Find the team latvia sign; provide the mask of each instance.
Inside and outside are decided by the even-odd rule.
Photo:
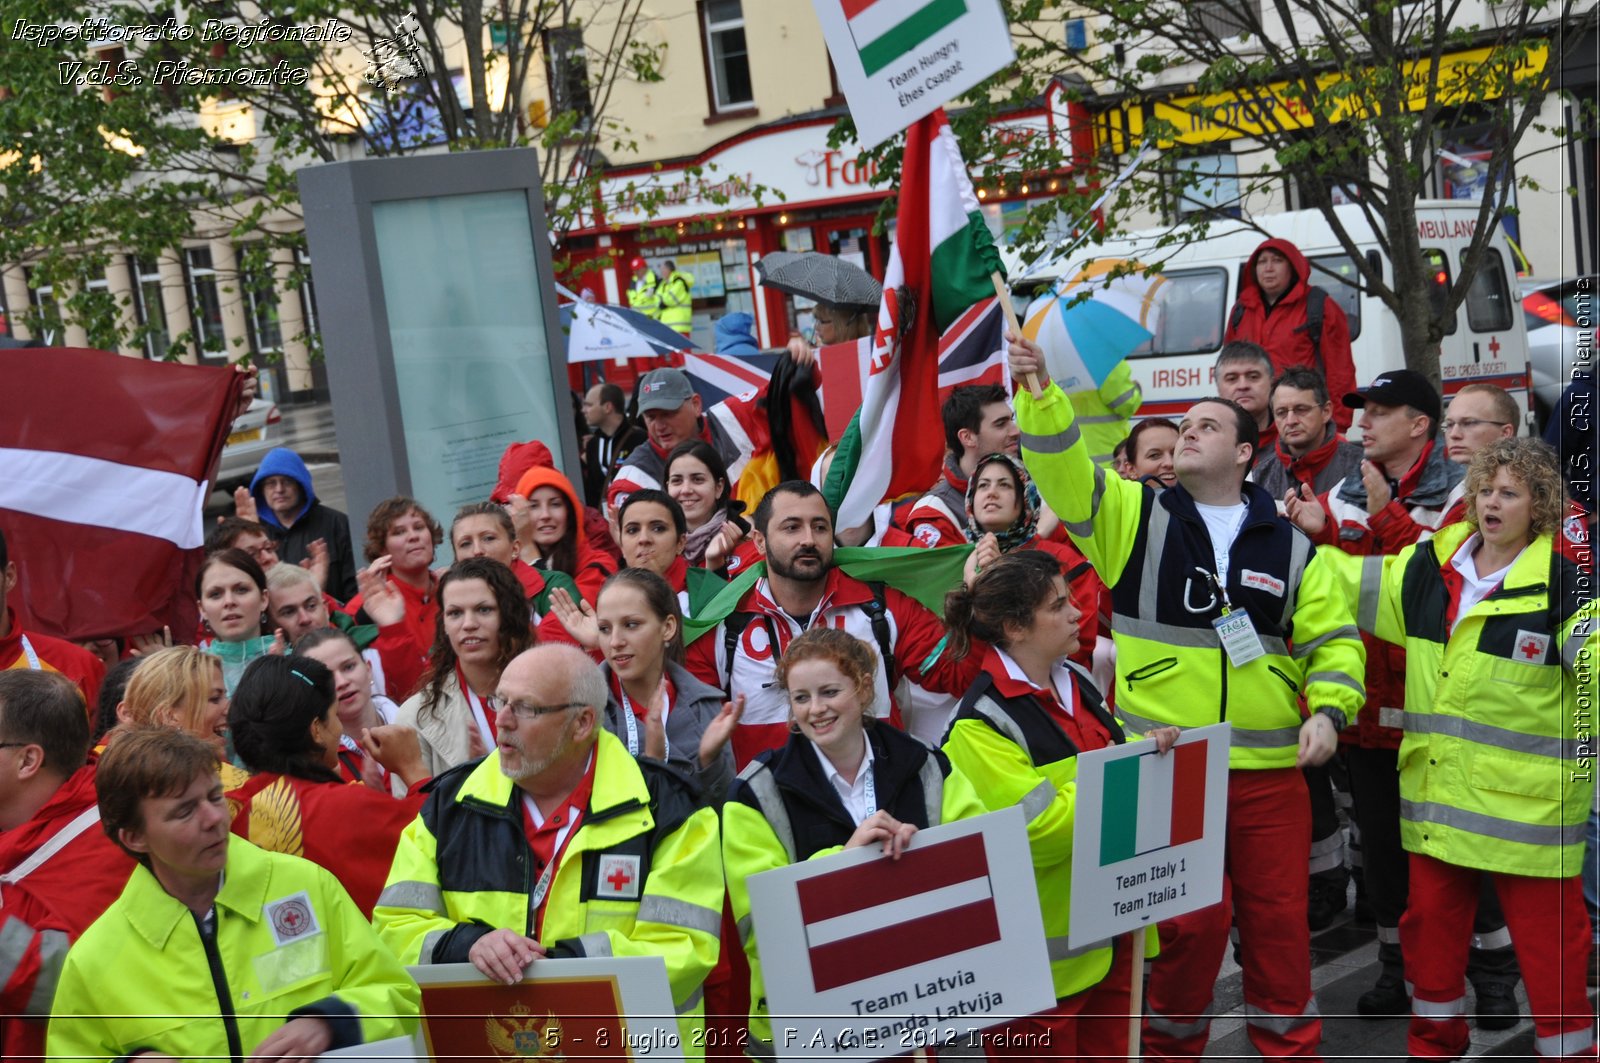
[[[1069,943],[1075,948],[1217,903],[1221,900],[1230,724],[1223,723],[1186,731],[1169,753],[1157,754],[1154,741],[1139,741],[1078,755],[1078,801],[1075,821]]]
[[[881,142],[1014,61],[1015,56],[1006,19],[998,0],[814,0],[841,89],[848,100],[860,145],[867,148]]]
[[[898,862],[884,858],[877,847],[856,849],[759,874],[749,880],[753,922],[765,976],[776,1052],[780,1057],[820,1059],[895,1055],[933,1045],[959,1044],[986,1027],[1046,1008],[1054,1001],[1037,894],[1032,875],[1014,873],[1031,865],[1023,815],[1014,808],[920,832]]]

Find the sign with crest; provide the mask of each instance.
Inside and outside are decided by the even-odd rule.
[[[507,986],[490,981],[469,963],[408,967],[422,989],[420,1046],[423,1058],[552,1063],[603,1057],[680,1061],[684,1054],[663,960],[653,957],[535,960],[519,984]]]

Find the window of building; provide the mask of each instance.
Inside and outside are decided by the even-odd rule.
[[[277,296],[274,284],[273,271],[268,261],[245,266],[242,270],[241,284],[246,312],[247,324],[252,351],[257,354],[281,352],[283,344]],[[247,250],[242,248],[239,252],[241,262],[246,261]]]
[[[131,263],[135,275],[134,296],[136,313],[143,337],[142,341],[145,355],[149,360],[163,360],[167,357],[170,341],[159,269],[154,261],[136,258]]]
[[[188,275],[190,311],[195,341],[201,353],[219,355],[226,351],[217,278],[209,248],[186,248],[184,254]]]
[[[319,332],[317,307],[309,257],[307,252],[296,250],[296,261],[305,278],[299,288],[306,333],[309,341],[314,341]]]
[[[1235,38],[1253,31],[1252,27],[1261,24],[1261,0],[1202,0],[1188,6],[1189,25],[1194,29],[1221,39]]]
[[[543,32],[543,37],[547,82],[549,86],[553,112],[558,115],[576,113],[579,126],[586,126],[592,115],[592,109],[587,62],[581,27],[566,26],[547,29]]]
[[[63,341],[64,325],[52,284],[35,284],[34,272],[30,270],[28,274],[28,282],[30,302],[30,325],[35,337],[47,346],[57,346]]]
[[[4,284],[0,284],[0,336],[9,337],[14,336],[10,310],[6,297]]]
[[[83,313],[78,316],[86,331],[88,345],[95,349],[115,350],[120,344],[116,298],[111,294],[107,277],[103,270],[97,277],[84,277],[83,286],[85,293]]]
[[[1240,217],[1241,198],[1237,158],[1229,153],[1191,156],[1176,160],[1174,180],[1176,198],[1175,213],[1181,219],[1200,214],[1234,217]]]
[[[740,0],[702,0],[701,8],[705,37],[705,55],[713,109],[719,112],[751,107],[754,101],[750,66],[744,28],[745,24]]]

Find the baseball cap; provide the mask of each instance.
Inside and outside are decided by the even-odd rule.
[[[641,382],[638,398],[638,409],[640,413],[652,410],[676,410],[694,397],[695,393],[686,374],[681,370],[673,368],[661,368],[648,372]]]
[[[1441,399],[1438,392],[1424,375],[1408,368],[1382,373],[1367,387],[1346,395],[1342,399],[1344,405],[1351,408],[1362,408],[1370,401],[1389,406],[1410,406],[1428,415],[1436,421],[1442,417]]]

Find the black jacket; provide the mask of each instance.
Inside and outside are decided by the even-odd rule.
[[[635,447],[647,442],[647,433],[640,425],[625,419],[613,437],[605,437],[598,429],[585,440],[583,448],[583,484],[586,504],[599,507],[603,498],[606,486],[622,462]],[[610,441],[609,460],[602,460],[603,446]]]

